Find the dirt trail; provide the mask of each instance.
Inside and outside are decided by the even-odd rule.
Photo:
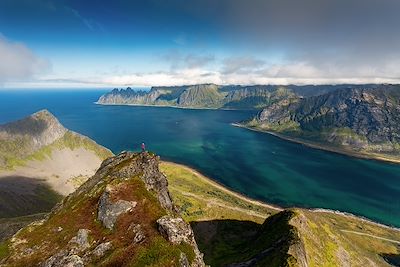
[[[400,244],[400,241],[395,240],[381,237],[365,233],[356,231],[341,229],[342,232],[350,233],[359,235],[364,236],[365,236],[377,239],[390,242],[398,244]]]

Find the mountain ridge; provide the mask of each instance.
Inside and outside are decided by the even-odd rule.
[[[304,86],[289,85],[285,86],[279,85],[248,85],[250,86],[235,85],[195,84],[196,85],[151,87],[150,91],[135,91],[129,87],[125,90],[116,88],[100,97],[96,103],[106,105],[143,105],[166,106],[188,108],[234,109],[260,109],[285,98],[304,97],[321,94],[342,88],[353,87],[358,87],[358,85],[337,85],[315,86],[310,85]]]
[[[396,85],[385,85],[375,88],[362,88],[342,89],[322,95],[285,102],[281,101],[264,109],[255,117],[251,120],[240,124],[251,129],[270,132],[285,139],[306,144],[314,147],[348,154],[361,157],[381,159],[396,162],[400,162],[400,148],[399,144],[400,138],[399,118],[400,112],[400,87]]]

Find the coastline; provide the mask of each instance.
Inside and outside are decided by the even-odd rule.
[[[129,106],[144,107],[148,107],[167,108],[186,109],[191,110],[214,110],[233,111],[252,111],[257,109],[242,109],[224,108],[220,108],[200,107],[186,107],[171,105],[162,105],[142,104],[126,104],[118,103],[120,104],[108,103],[100,103],[97,101],[92,103],[103,106]]]
[[[240,199],[250,203],[264,207],[278,211],[278,212],[284,210],[283,208],[270,204],[257,200],[251,198],[233,190],[228,188],[227,187],[208,177],[204,175],[195,169],[191,167],[181,164],[169,161],[161,161],[171,165],[179,167],[184,169],[194,174],[198,177],[199,177],[204,181],[221,190]]]
[[[169,164],[183,168],[189,171],[208,183],[227,193],[239,198],[250,203],[258,205],[275,210],[278,212],[285,210],[286,208],[281,207],[258,200],[252,198],[244,195],[238,192],[234,191],[219,183],[211,178],[204,175],[200,172],[193,168],[185,165],[169,161],[161,161]],[[400,228],[392,225],[388,225],[380,222],[374,221],[368,218],[348,212],[324,208],[310,208],[294,207],[290,207],[286,209],[299,209],[315,213],[328,213],[333,214],[347,218],[355,219],[366,223],[392,230],[400,232]]]
[[[319,144],[313,143],[309,141],[306,141],[302,139],[291,137],[286,136],[281,134],[270,131],[260,129],[246,126],[238,123],[231,123],[232,126],[249,130],[262,133],[266,133],[284,140],[303,145],[312,148],[325,151],[357,158],[362,159],[373,160],[395,164],[400,164],[400,159],[395,159],[389,158],[375,154],[370,154],[358,153],[354,151],[326,146]]]

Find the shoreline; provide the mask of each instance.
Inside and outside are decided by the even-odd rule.
[[[376,155],[376,156],[365,154],[343,149],[326,146],[319,144],[314,143],[307,141],[298,138],[290,137],[277,133],[270,131],[255,128],[247,126],[237,123],[231,123],[232,126],[249,130],[257,132],[264,133],[274,136],[283,140],[288,141],[306,146],[311,148],[334,153],[360,159],[372,160],[376,161],[389,163],[394,164],[400,164],[400,159],[394,159],[388,158],[381,156]]]
[[[243,200],[247,202],[267,208],[275,210],[279,212],[280,211],[284,210],[284,208],[271,204],[266,203],[252,198],[244,195],[231,189],[230,189],[218,182],[209,177],[206,176],[197,170],[191,167],[181,164],[169,161],[160,161],[174,166],[175,166],[183,168],[188,171],[200,178],[206,182],[225,192]]]
[[[191,110],[214,110],[233,111],[256,111],[259,109],[236,109],[230,108],[232,109],[226,108],[220,108],[200,107],[186,107],[170,105],[162,105],[142,104],[125,104],[119,103],[121,104],[107,103],[100,103],[97,101],[92,103],[103,106],[129,106],[144,107],[148,107],[167,108],[186,109]]]
[[[373,220],[365,217],[361,215],[356,215],[352,213],[332,209],[324,208],[312,208],[296,207],[296,206],[285,208],[273,204],[269,204],[260,200],[257,200],[240,193],[228,188],[220,183],[216,181],[211,178],[204,175],[197,170],[191,167],[182,164],[169,161],[165,161],[161,160],[162,162],[183,168],[189,171],[199,177],[203,180],[212,185],[223,191],[250,203],[264,207],[272,209],[278,212],[282,211],[286,209],[299,209],[315,213],[328,213],[333,214],[344,217],[354,219],[377,226],[396,231],[400,232],[400,227],[389,225],[379,222]]]

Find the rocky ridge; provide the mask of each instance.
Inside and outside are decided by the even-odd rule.
[[[172,266],[205,266],[200,252],[197,246],[192,229],[178,214],[169,194],[167,178],[158,170],[159,157],[148,152],[138,153],[124,152],[104,161],[95,175],[57,206],[53,210],[44,220],[34,223],[20,230],[10,241],[10,255],[1,261],[1,266],[23,266],[28,262],[33,266],[84,266],[92,264],[99,266],[143,266],[143,260],[156,261],[148,263]],[[158,257],[149,256],[153,253],[157,253]]]

